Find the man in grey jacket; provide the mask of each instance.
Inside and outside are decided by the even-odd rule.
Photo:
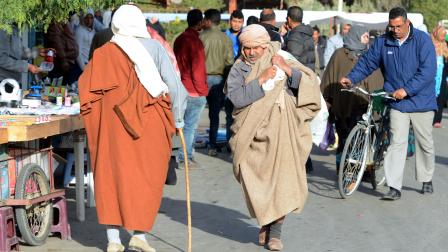
[[[22,73],[30,72],[34,74],[39,73],[40,69],[36,66],[27,62],[30,57],[29,57],[24,53],[25,49],[22,45],[22,41],[19,35],[18,29],[14,25],[12,34],[9,34],[1,29],[0,32],[0,81],[7,78],[12,78],[20,82]]]
[[[314,42],[312,38],[313,30],[311,26],[302,23],[303,15],[303,11],[300,7],[296,6],[292,6],[288,8],[287,14],[287,18],[286,27],[289,30],[285,37],[285,50],[292,54],[299,62],[310,68],[314,70],[315,64]]]

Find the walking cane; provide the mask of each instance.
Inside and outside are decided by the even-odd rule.
[[[188,158],[186,148],[186,146],[182,128],[179,128],[178,130],[181,140],[183,149],[185,168],[185,178],[186,194],[187,212],[188,242],[188,247],[187,252],[191,252],[192,246],[192,232],[191,217],[191,213],[190,192],[189,177]]]

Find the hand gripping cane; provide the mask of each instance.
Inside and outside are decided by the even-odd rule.
[[[188,240],[188,247],[187,252],[191,252],[192,246],[192,233],[191,216],[191,212],[190,193],[189,172],[188,162],[188,158],[187,154],[185,141],[182,128],[179,128],[178,131],[180,136],[183,149],[184,160],[185,168],[184,167],[185,172],[185,176],[186,196],[187,210]]]

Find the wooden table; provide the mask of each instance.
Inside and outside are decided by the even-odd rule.
[[[85,221],[84,172],[84,143],[85,137],[83,122],[79,115],[64,115],[52,116],[50,121],[38,124],[34,123],[37,116],[7,115],[1,115],[0,119],[13,119],[10,124],[0,127],[0,144],[4,144],[10,142],[18,142],[35,140],[69,132],[74,132],[73,142],[74,144],[75,166],[76,186],[76,216],[79,221]],[[89,172],[88,191],[88,206],[93,206],[93,178]]]

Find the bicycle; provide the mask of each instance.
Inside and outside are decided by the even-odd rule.
[[[374,102],[378,96],[382,103],[387,99],[396,100],[391,95],[383,91],[370,93],[359,87],[355,87],[351,89],[341,89],[341,91],[350,92],[360,92],[368,97],[368,107],[366,113],[362,114],[362,119],[358,121],[356,126],[350,132],[345,143],[341,158],[341,162],[339,167],[338,182],[339,191],[342,198],[348,198],[356,191],[360,184],[363,176],[367,168],[372,171],[370,181],[374,190],[380,185],[384,184],[385,180],[384,171],[382,168],[382,163],[384,159],[384,155],[390,142],[389,129],[389,106],[384,106],[378,113],[380,117],[378,120],[374,120]],[[377,181],[377,173],[381,175]]]

